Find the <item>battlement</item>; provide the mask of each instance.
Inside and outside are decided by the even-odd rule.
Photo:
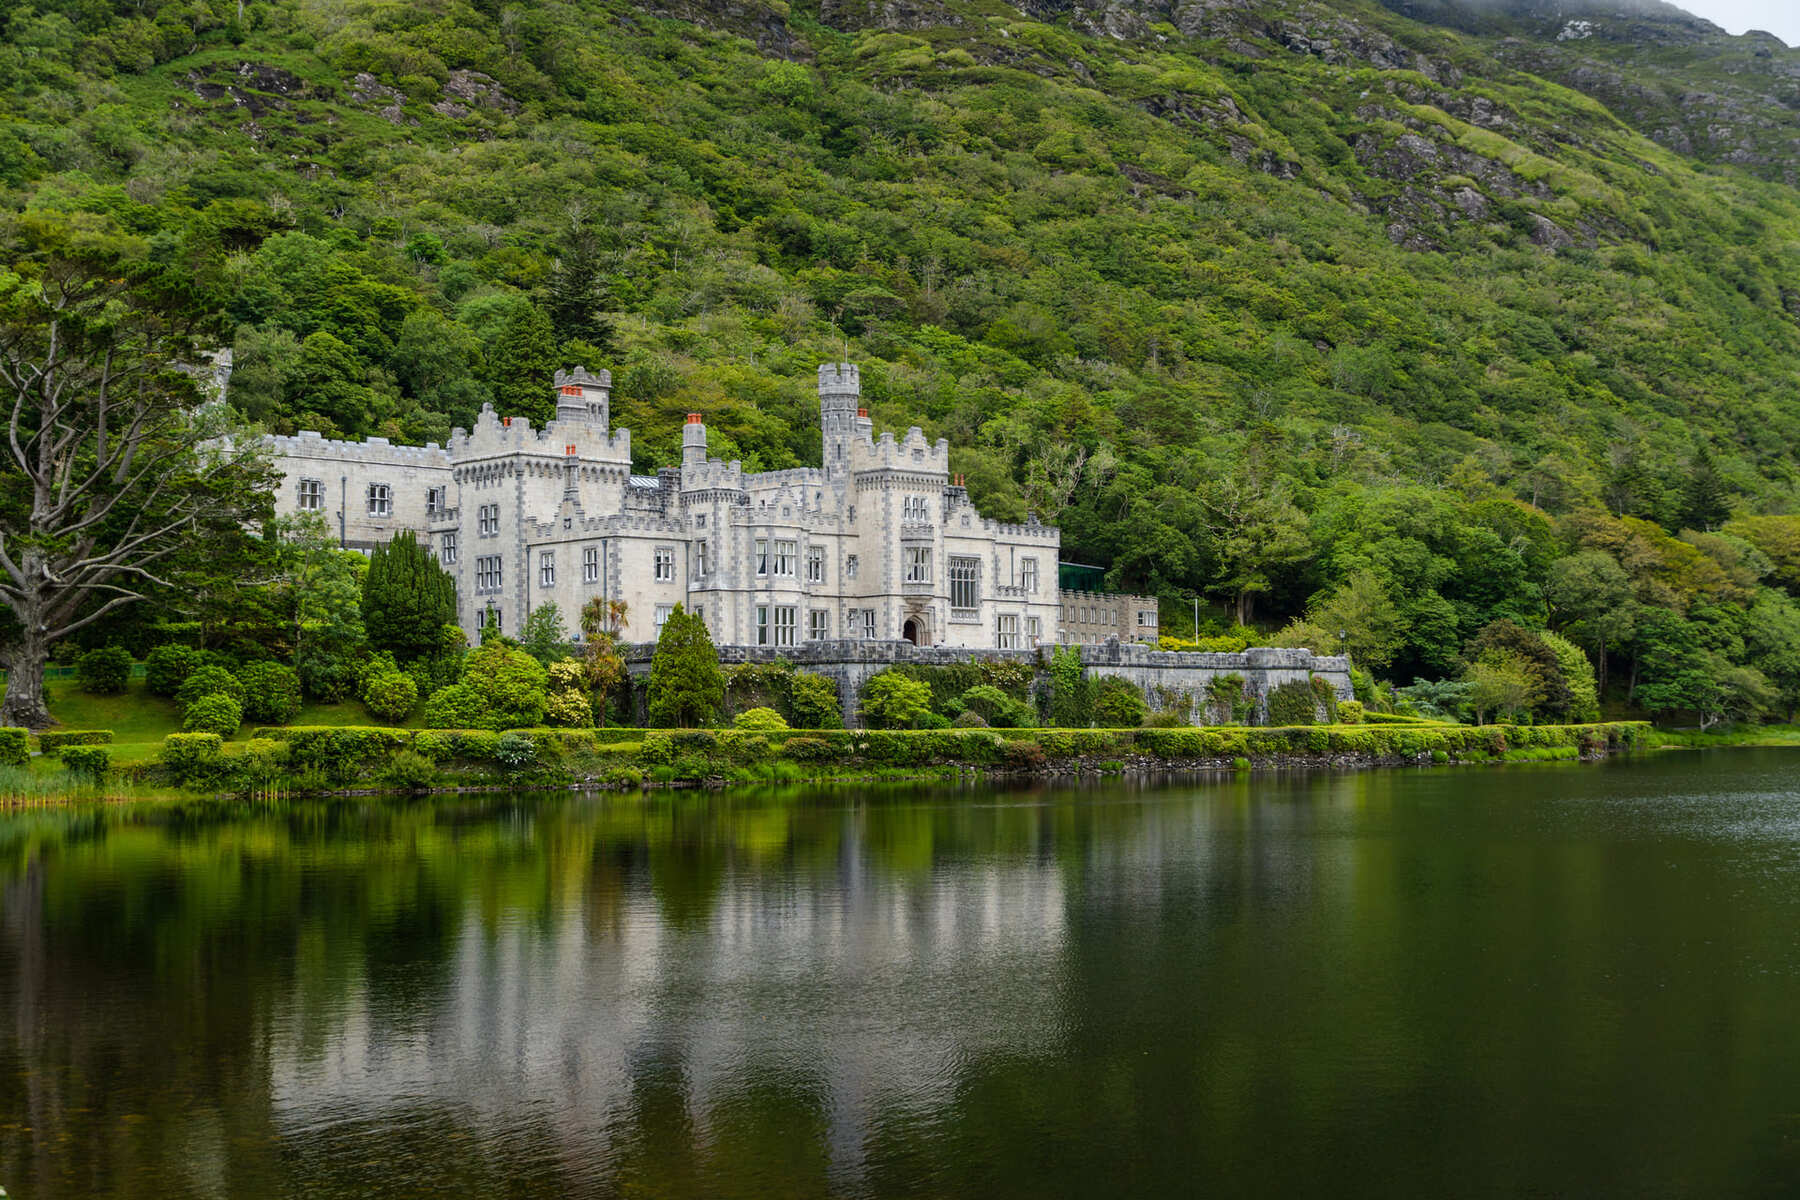
[[[854,363],[825,363],[818,367],[818,390],[822,397],[827,395],[855,397],[860,395],[860,379],[859,366]]]
[[[523,418],[503,418],[489,405],[484,405],[473,431],[453,430],[448,452],[457,459],[476,458],[510,454],[550,455],[559,459],[568,458],[567,446],[576,446],[574,457],[579,461],[629,465],[631,432],[628,428],[612,431],[583,419],[555,419],[539,429]]]
[[[927,440],[920,427],[915,426],[908,429],[903,438],[897,438],[892,431],[884,431],[875,439],[866,431],[851,443],[851,471],[858,473],[872,471],[899,471],[949,476],[949,444],[947,440],[940,438],[934,443]]]
[[[435,442],[422,446],[395,445],[382,436],[359,441],[328,439],[318,432],[308,430],[292,435],[267,435],[262,440],[272,454],[279,457],[343,461],[369,465],[383,465],[448,469],[451,465],[449,452]]]

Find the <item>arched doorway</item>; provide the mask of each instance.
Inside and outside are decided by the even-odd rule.
[[[920,644],[921,634],[919,622],[913,618],[907,618],[903,624],[902,635],[904,639],[916,646]]]

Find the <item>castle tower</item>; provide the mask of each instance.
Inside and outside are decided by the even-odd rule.
[[[860,399],[859,366],[851,363],[826,363],[818,368],[818,381],[824,453],[824,466],[828,477],[840,477],[848,473],[850,457],[850,445],[856,431],[856,421]]]
[[[611,379],[610,371],[603,369],[596,374],[590,374],[580,365],[568,371],[557,370],[554,377],[557,403],[556,419],[560,421],[590,424],[603,431],[608,428]]]
[[[689,412],[684,426],[682,448],[683,466],[704,466],[707,460],[707,437],[706,428],[701,414]]]

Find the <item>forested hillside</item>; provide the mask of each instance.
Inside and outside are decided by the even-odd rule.
[[[681,412],[704,411],[718,451],[764,469],[817,461],[812,370],[823,359],[857,359],[879,425],[924,424],[989,513],[1060,522],[1067,558],[1109,564],[1119,585],[1212,600],[1221,625],[1241,615],[1293,638],[1339,642],[1391,679],[1452,677],[1482,653],[1509,654],[1495,620],[1560,630],[1594,657],[1615,698],[1657,711],[1790,711],[1800,699],[1800,542],[1793,443],[1800,432],[1800,212],[1787,85],[1742,89],[1754,156],[1683,143],[1659,117],[1686,77],[1739,54],[1781,80],[1800,76],[1800,58],[1763,38],[1662,42],[1621,29],[1565,43],[1529,24],[1423,24],[1369,1],[1198,0],[1176,8],[854,0],[562,4],[0,0],[0,183],[8,195],[10,257],[25,259],[54,226],[113,226],[193,281],[234,350],[231,403],[267,428],[439,440],[483,405],[542,418],[556,365],[611,366],[615,408],[646,468],[675,459]],[[1608,98],[1598,61],[1644,92],[1636,109]]]

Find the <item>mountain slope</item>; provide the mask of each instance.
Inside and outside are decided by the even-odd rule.
[[[0,169],[14,206],[80,211],[217,251],[201,279],[237,328],[233,400],[269,425],[436,438],[486,400],[527,412],[556,361],[610,362],[645,465],[672,458],[682,411],[702,409],[722,446],[761,467],[808,461],[818,450],[806,381],[818,360],[860,358],[877,418],[948,436],[979,500],[1003,517],[1034,508],[1064,523],[1070,556],[1113,563],[1122,583],[1229,598],[1248,587],[1279,615],[1369,565],[1335,546],[1343,506],[1416,488],[1452,507],[1512,496],[1557,517],[1593,502],[1681,529],[1694,449],[1707,446],[1741,507],[1785,512],[1794,507],[1800,198],[1783,185],[1658,144],[1651,117],[1618,110],[1553,77],[1578,70],[1566,44],[1486,23],[1466,32],[1416,21],[1375,4],[1196,0],[1180,5],[1007,5],[941,0],[625,4],[594,1],[520,9],[419,1],[288,8],[221,5],[9,7],[0,77],[11,77]],[[1416,538],[1447,566],[1418,569],[1461,608],[1433,637],[1455,651],[1500,602],[1475,598],[1479,571],[1453,530]],[[605,281],[613,333],[581,324],[586,263]],[[1643,81],[1646,44],[1602,53],[1590,37],[1579,51]],[[1254,495],[1268,521],[1231,523],[1220,480]],[[1518,615],[1543,619],[1544,560],[1535,554]],[[1656,78],[1671,89],[1701,60],[1689,45]],[[1287,554],[1274,526],[1297,525],[1311,549]]]

